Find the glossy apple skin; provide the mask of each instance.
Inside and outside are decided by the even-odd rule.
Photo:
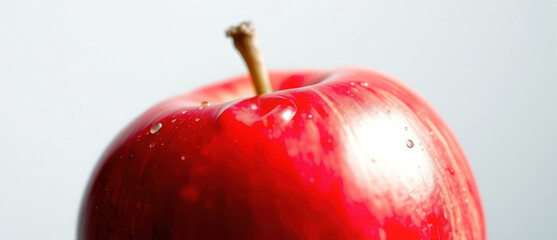
[[[241,77],[167,100],[151,108],[120,133],[101,158],[84,195],[78,229],[78,239],[398,239],[485,239],[485,226],[478,189],[466,158],[450,130],[430,105],[407,87],[389,77],[367,69],[349,68],[332,71],[271,72],[274,93],[255,96],[249,78]],[[151,128],[159,123],[163,126],[159,129]],[[213,103],[207,106],[203,101]]]

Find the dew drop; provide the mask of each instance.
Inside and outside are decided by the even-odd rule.
[[[174,119],[170,121],[173,123],[176,122],[176,119]]]
[[[366,87],[368,86],[368,83],[366,82],[361,82],[360,85]]]
[[[162,127],[162,123],[157,123],[153,125],[150,129],[150,133],[153,134],[157,133]]]
[[[405,130],[408,131],[408,127],[404,127]]]
[[[154,147],[155,146],[155,142],[151,142],[153,143],[150,143],[149,147]]]
[[[208,106],[210,106],[210,103],[206,101],[203,101],[198,109],[201,110]]]
[[[355,83],[353,82],[350,83],[351,86],[355,86]]]
[[[198,121],[200,121],[200,118],[195,118],[196,123]]]
[[[414,146],[414,142],[412,140],[408,140],[407,139],[406,144],[408,148],[412,148]]]
[[[187,158],[185,156],[181,156],[180,160],[181,159],[183,161]]]
[[[389,114],[391,114],[391,111],[389,110],[386,112]]]
[[[185,110],[180,113],[184,114],[187,113],[187,110]]]
[[[314,118],[313,117],[310,113],[307,117],[310,119]]]
[[[286,122],[290,121],[290,120],[294,117],[295,113],[296,112],[291,109],[285,109],[280,115],[283,121]]]

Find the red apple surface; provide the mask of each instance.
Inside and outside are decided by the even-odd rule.
[[[84,195],[78,229],[79,239],[390,239],[485,239],[485,227],[479,192],[465,155],[448,127],[430,105],[406,86],[384,75],[371,70],[356,68],[347,68],[329,71],[271,72],[270,79],[275,92],[254,96],[249,76],[243,76],[187,94],[169,99],[149,109],[118,135],[101,158]]]

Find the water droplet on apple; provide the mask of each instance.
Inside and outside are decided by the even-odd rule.
[[[180,113],[184,114],[188,112],[189,111],[185,110]]]
[[[210,106],[210,102],[204,101],[201,103],[201,107],[205,107]]]
[[[162,127],[162,123],[157,123],[153,125],[150,129],[150,133],[153,134],[157,133]]]
[[[389,110],[386,112],[389,114],[391,114],[391,111]]]
[[[287,122],[291,120],[295,114],[295,111],[292,109],[285,109],[280,115],[284,122]]]
[[[307,117],[310,119],[314,118],[313,117],[310,113]]]
[[[253,120],[266,119],[267,123],[273,124],[284,125],[291,121],[295,117],[297,108],[293,101],[280,97],[271,97],[269,98],[261,98],[258,107],[260,109],[259,114],[260,118],[256,118]]]
[[[467,205],[469,201],[467,197],[465,200],[464,200]]]
[[[174,119],[170,121],[173,123],[176,122],[176,119]]]
[[[355,83],[353,82],[350,83],[351,86],[355,86]]]
[[[361,82],[360,85],[364,87],[367,87],[368,85],[368,83],[366,82]]]
[[[183,161],[187,158],[185,156],[181,156],[180,160],[181,159]]]
[[[414,146],[414,142],[413,141],[409,139],[409,140],[406,141],[406,144],[408,148],[412,148]]]
[[[201,118],[196,117],[198,118],[195,118],[195,120],[196,122],[201,120],[199,119]]]
[[[408,127],[404,127],[405,130],[408,131]]]
[[[151,142],[149,146],[151,147],[154,147],[155,143],[156,142],[152,142],[152,144]]]

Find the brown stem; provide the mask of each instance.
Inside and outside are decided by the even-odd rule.
[[[256,90],[257,95],[273,92],[270,84],[270,80],[259,43],[255,33],[255,29],[253,23],[249,22],[244,22],[236,26],[232,26],[226,31],[226,35],[233,38],[235,46],[242,56],[250,72],[251,78]]]

